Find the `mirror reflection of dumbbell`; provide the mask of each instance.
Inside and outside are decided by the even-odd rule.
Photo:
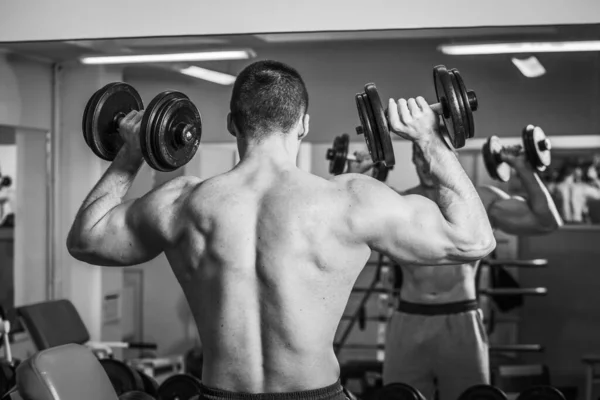
[[[502,146],[500,139],[496,136],[491,136],[482,147],[483,160],[487,170],[491,178],[502,182],[506,182],[510,179],[511,169],[507,163],[502,161],[501,154],[506,152],[510,152],[514,154],[521,154],[524,152],[527,160],[532,167],[539,172],[543,172],[551,163],[551,143],[541,128],[533,125],[528,125],[523,129],[522,136],[522,145],[510,146]]]
[[[474,121],[473,114],[478,108],[478,100],[474,91],[467,89],[458,70],[454,69],[447,69],[441,64],[433,69],[433,77],[438,103],[430,104],[430,108],[441,117],[446,127],[441,133],[448,146],[457,149],[464,147],[466,141],[474,136]],[[382,104],[375,84],[370,83],[364,86],[364,92],[356,94],[355,99],[359,116],[360,124],[356,129],[357,134],[363,135],[372,158],[375,163],[382,163],[389,168],[395,164],[395,158],[390,135],[387,118],[387,113]]]
[[[356,156],[349,153],[349,134],[343,134],[334,138],[333,147],[328,149],[326,153],[326,160],[330,161],[329,168],[329,174],[338,175],[344,173],[348,161],[358,161]],[[372,173],[371,176],[380,181],[384,182],[387,178],[389,170],[394,168],[384,166],[383,163],[375,163],[371,169]]]
[[[186,164],[195,154],[199,146],[202,132],[202,123],[201,116],[197,108],[185,94],[174,91],[164,91],[155,97],[144,111],[140,126],[140,144],[144,159],[153,169],[160,171],[172,171]],[[113,161],[124,142],[118,131],[120,122],[130,112],[143,110],[143,105],[140,95],[132,86],[121,82],[113,82],[96,91],[86,105],[82,121],[82,128],[85,141],[92,151],[99,157],[107,161]]]
[[[12,185],[12,179],[8,176],[5,175],[0,177],[0,188],[9,187]]]

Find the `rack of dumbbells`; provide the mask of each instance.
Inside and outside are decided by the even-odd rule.
[[[519,316],[511,316],[511,311],[517,310],[524,304],[526,297],[537,296],[545,296],[549,293],[547,287],[521,287],[516,277],[510,270],[518,272],[518,269],[528,269],[547,268],[548,262],[544,259],[531,259],[527,260],[511,259],[495,259],[489,258],[482,261],[478,274],[488,273],[489,279],[489,287],[480,287],[478,291],[481,302],[486,296],[489,304],[485,321],[488,334],[492,337],[498,327],[518,324]],[[543,354],[544,346],[537,343],[528,344],[510,343],[502,343],[491,339],[490,352],[492,384],[512,397],[526,389],[542,385],[550,385],[550,379],[548,368],[541,363],[533,364],[524,364],[517,362],[521,355],[534,353]],[[481,283],[480,278],[476,282]]]

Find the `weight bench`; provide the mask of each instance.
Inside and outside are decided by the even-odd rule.
[[[17,370],[17,386],[10,391],[2,400],[104,400],[118,400],[118,397],[106,373],[98,360],[89,348],[76,344],[68,344],[62,346],[52,347],[37,353],[20,364]]]
[[[114,348],[129,348],[153,350],[157,350],[157,345],[149,343],[114,342],[90,342],[90,335],[77,310],[69,300],[61,299],[22,306],[17,308],[17,314],[38,351],[67,344],[77,344],[89,346],[96,354],[102,358],[103,354],[108,357],[112,357]]]

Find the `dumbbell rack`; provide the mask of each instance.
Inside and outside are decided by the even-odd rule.
[[[482,261],[478,276],[484,268],[490,268],[490,270],[494,268],[543,268],[547,266],[547,260],[541,259],[524,260],[506,259],[497,259],[487,258]],[[548,292],[547,288],[543,287],[534,287],[532,288],[478,288],[478,292],[480,296],[488,296],[491,298],[503,296],[545,296]],[[530,352],[543,351],[542,345],[523,345],[511,344],[509,345],[500,345],[492,347],[490,351],[503,352]],[[488,329],[488,334],[492,333],[494,329],[494,325],[495,317],[486,322]],[[477,281],[479,284],[479,275]]]
[[[490,356],[499,356],[503,359],[516,359],[520,354],[531,353],[544,353],[544,347],[539,344],[499,344],[490,346]],[[499,259],[487,258],[482,261],[478,274],[480,274],[483,268],[489,268],[491,272],[493,268],[543,268],[547,266],[548,262],[544,259],[521,260],[509,259]],[[502,296],[545,296],[548,292],[547,288],[543,287],[534,287],[532,288],[479,288],[478,292],[480,296],[488,296],[491,298]],[[526,379],[527,374],[523,375],[517,371],[533,367],[541,367],[537,365],[533,366],[496,365],[491,367],[493,371],[496,368],[499,375],[503,375],[502,370],[511,370],[506,377],[510,375],[512,380]],[[489,336],[493,333],[495,328],[496,314],[494,309],[491,317],[486,322],[485,320]]]

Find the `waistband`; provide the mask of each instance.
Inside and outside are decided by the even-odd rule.
[[[479,307],[477,299],[467,300],[456,302],[436,304],[431,304],[413,303],[401,300],[397,308],[398,311],[409,314],[430,315],[441,315],[456,314],[465,312],[478,310]]]
[[[336,383],[322,388],[303,391],[276,393],[260,393],[256,394],[252,393],[235,392],[209,387],[201,384],[201,393],[198,399],[215,400],[329,400],[345,398],[346,397],[344,389],[339,380]]]

